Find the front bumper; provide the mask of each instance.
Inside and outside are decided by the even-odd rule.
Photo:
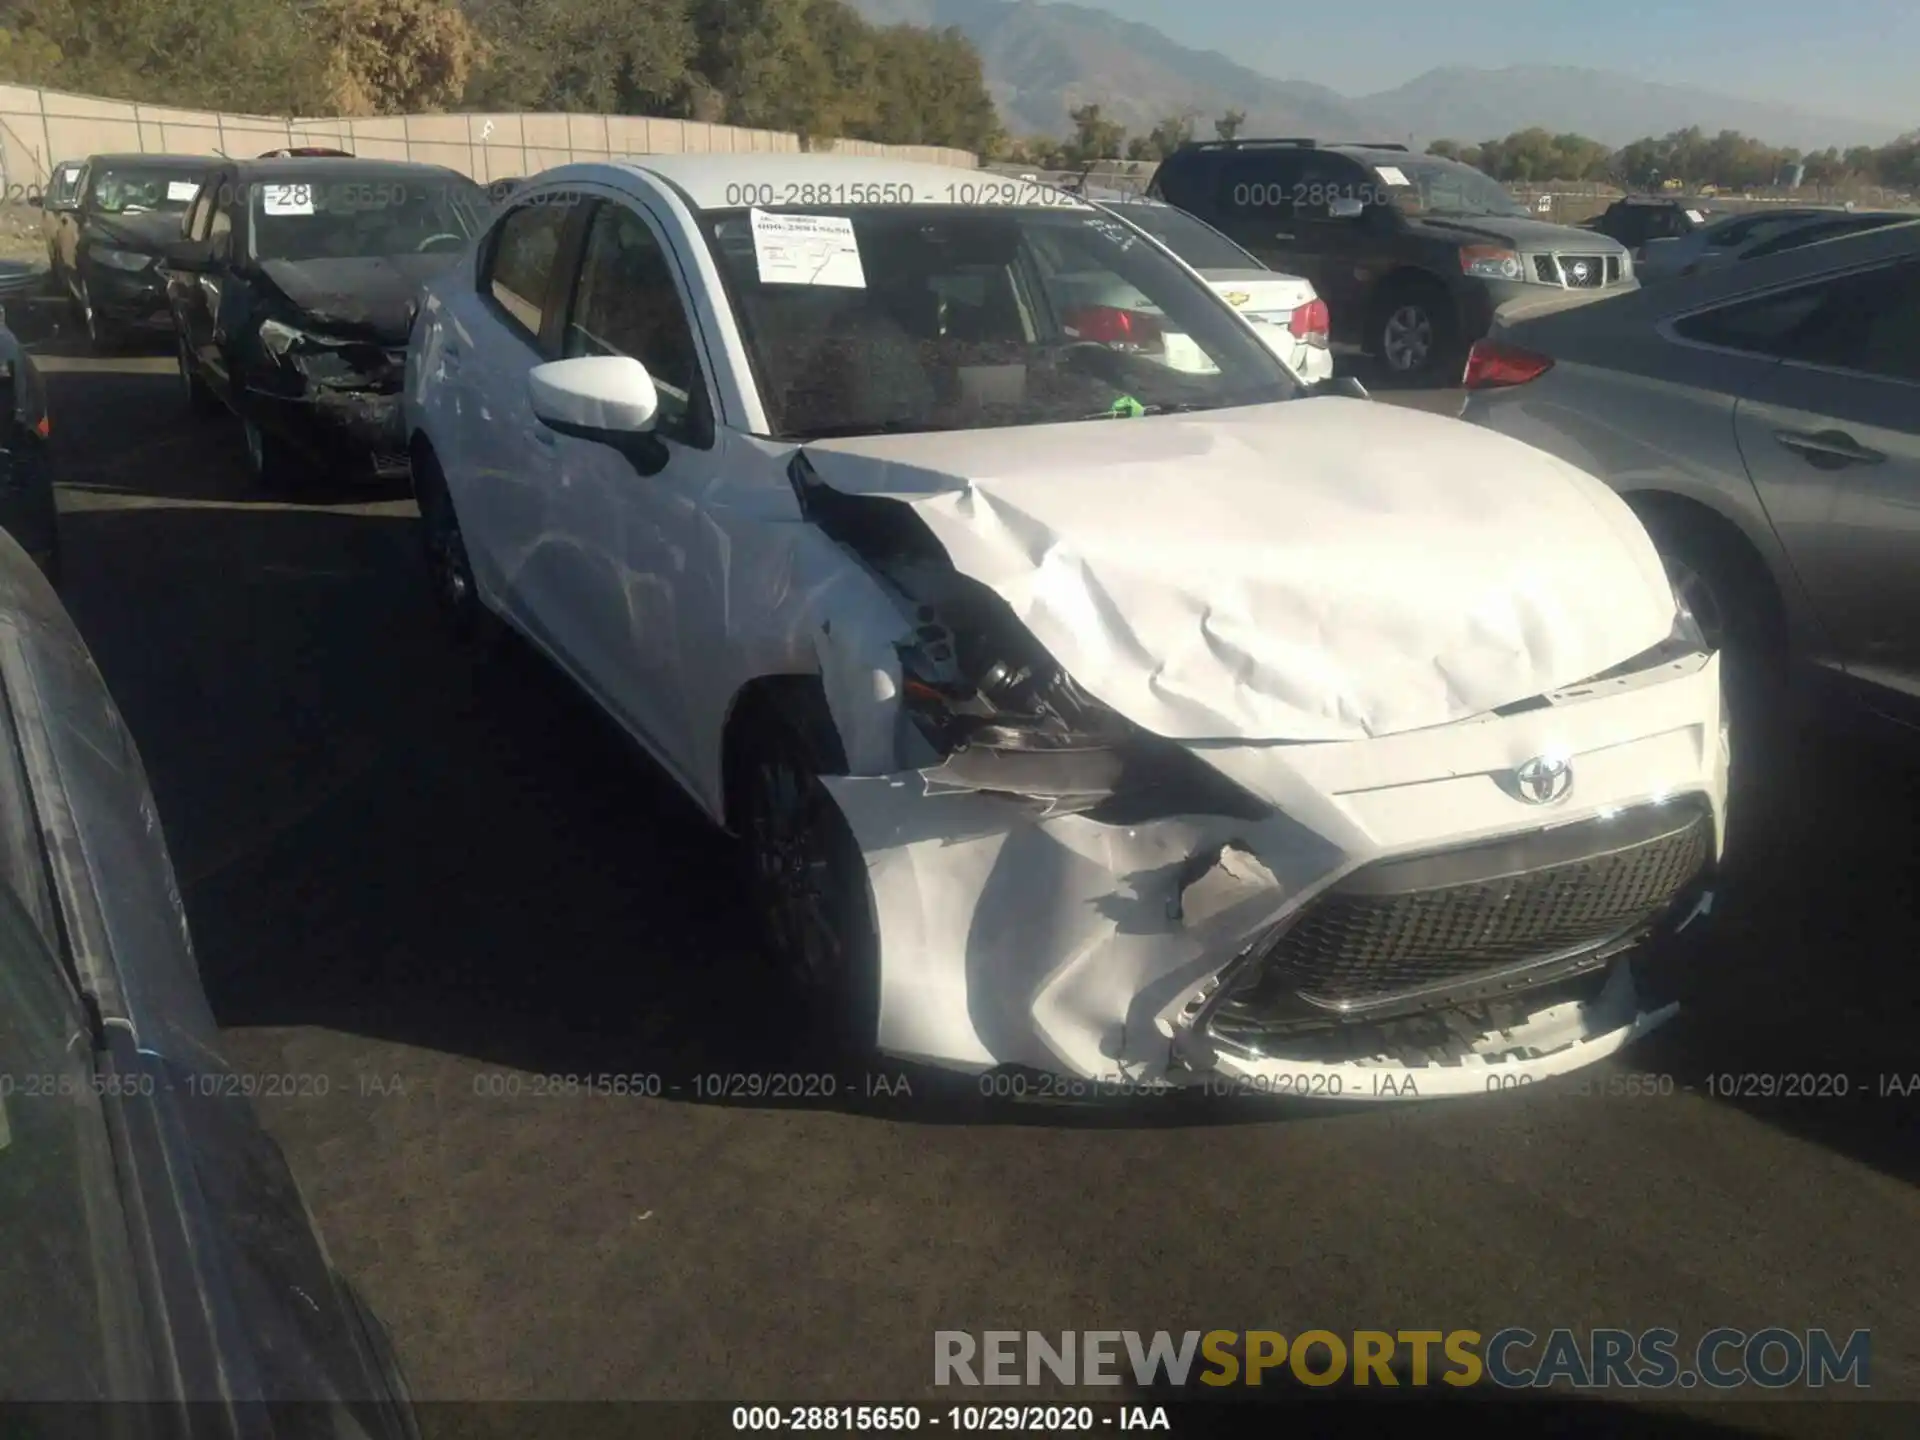
[[[398,390],[387,393],[312,385],[303,395],[296,397],[256,390],[248,391],[248,415],[326,468],[371,481],[401,480],[411,475],[401,411],[402,396]]]
[[[1274,808],[1262,821],[1182,814],[1124,826],[1077,815],[1043,817],[1003,795],[933,790],[929,772],[827,780],[866,858],[881,953],[880,1049],[966,1072],[1018,1066],[1126,1088],[1228,1084],[1250,1091],[1360,1100],[1482,1093],[1588,1065],[1664,1022],[1675,1008],[1643,1005],[1635,971],[1663,958],[1706,905],[1723,840],[1727,761],[1716,658],[1691,658],[1648,674],[1580,687],[1534,710],[1349,744],[1206,747],[1206,760]],[[1429,901],[1374,912],[1363,949],[1446,962],[1476,951],[1485,963],[1432,965],[1376,986],[1378,1004],[1298,1006],[1275,1026],[1245,984],[1282,938],[1320,925],[1372,877],[1412,856],[1454,865],[1492,842],[1538,846],[1548,831],[1596,833],[1619,820],[1659,814],[1665,806],[1703,827],[1659,876],[1587,884],[1563,874],[1523,894],[1539,862],[1465,877],[1468,884],[1511,883],[1511,894],[1481,895],[1405,943]],[[1579,789],[1551,811],[1524,804],[1501,781],[1523,760],[1553,751],[1570,757]],[[1561,927],[1514,925],[1517,909],[1550,901]],[[1590,845],[1572,858],[1590,863],[1608,847]]]
[[[83,262],[82,270],[89,299],[97,316],[123,328],[158,330],[172,329],[173,324],[164,277],[153,266],[141,272],[130,272],[102,265]]]

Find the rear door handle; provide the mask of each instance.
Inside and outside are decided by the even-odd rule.
[[[1799,455],[1818,468],[1835,469],[1851,464],[1876,464],[1884,462],[1886,455],[1862,445],[1844,432],[1837,430],[1810,432],[1775,430],[1774,435],[1779,444]]]

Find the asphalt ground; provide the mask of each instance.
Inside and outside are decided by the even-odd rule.
[[[258,1076],[301,1076],[305,1097],[261,1099],[338,1262],[385,1319],[422,1400],[676,1399],[869,1401],[930,1397],[935,1330],[1596,1328],[1873,1330],[1872,1396],[1920,1398],[1915,1236],[1920,1233],[1920,1100],[1881,1093],[1920,1070],[1919,784],[1909,751],[1787,726],[1737,739],[1728,885],[1679,981],[1687,1008],[1666,1030],[1588,1075],[1463,1102],[1326,1110],[1252,1100],[1069,1107],[987,1102],[973,1085],[886,1066],[886,1090],[845,1075],[831,1100],[703,1099],[693,1077],[776,1072],[793,1049],[745,938],[727,844],[562,683],[523,653],[477,668],[432,623],[405,495],[362,495],[295,507],[248,491],[236,423],[187,417],[165,353],[96,360],[57,335],[40,346],[50,385],[67,569],[66,596],[142,749],[171,845],[209,991],[236,1065]],[[1774,1433],[1911,1433],[1915,1411],[1777,1402],[1741,1416]],[[1844,1099],[1721,1098],[1710,1075],[1844,1076]],[[534,1076],[662,1076],[659,1096],[582,1096]],[[1645,1408],[1621,1413],[1619,1433],[1653,1433]]]

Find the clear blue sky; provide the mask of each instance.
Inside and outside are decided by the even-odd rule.
[[[1920,0],[1509,0],[1505,4],[1450,3],[1446,0],[1311,0],[1076,0],[1151,25],[1194,48],[1216,50],[1278,78],[1311,79],[1350,96],[1388,89],[1436,66],[1576,65],[1760,99],[1822,113],[1920,128]]]

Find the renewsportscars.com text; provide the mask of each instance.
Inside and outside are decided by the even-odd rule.
[[[1870,1385],[1871,1331],[1857,1329],[1842,1336],[1820,1328],[1711,1329],[1689,1342],[1671,1328],[1534,1331],[1512,1326],[1487,1333],[1474,1330],[1309,1330],[1290,1336],[1277,1331],[1135,1332],[936,1331],[934,1381],[940,1387],[1075,1385],[1191,1386],[1338,1385],[1607,1389],[1849,1387],[1864,1389]]]

